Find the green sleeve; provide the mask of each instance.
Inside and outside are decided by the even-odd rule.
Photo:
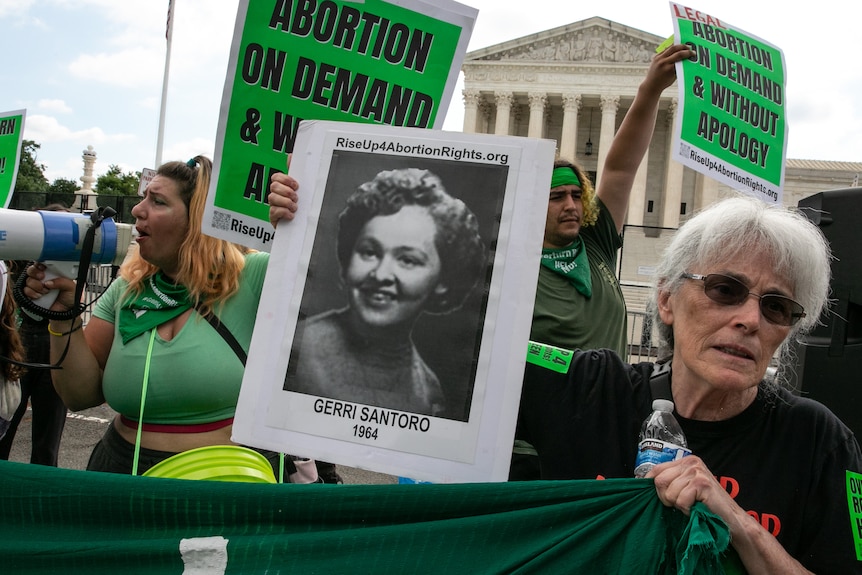
[[[123,294],[127,285],[126,280],[118,278],[114,280],[97,300],[92,312],[93,316],[108,322],[114,324],[116,320],[116,314]]]

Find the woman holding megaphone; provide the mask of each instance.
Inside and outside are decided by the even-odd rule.
[[[80,318],[50,321],[51,362],[63,362],[53,373],[54,385],[68,407],[75,412],[107,402],[118,414],[91,454],[88,470],[138,474],[176,453],[206,446],[231,444],[231,429],[247,354],[269,255],[261,252],[247,253],[233,243],[202,234],[201,224],[213,163],[201,155],[187,162],[169,162],[161,166],[146,189],[142,201],[133,208],[138,248],[121,266],[118,278],[97,302],[85,329]],[[47,279],[43,264],[30,265],[24,293],[33,300],[56,288],[60,293],[50,309],[59,313],[75,307],[75,281],[64,278]],[[205,317],[213,316],[228,330],[241,349],[237,350]],[[287,208],[278,214],[291,220],[293,212]],[[277,465],[277,453],[267,455]]]

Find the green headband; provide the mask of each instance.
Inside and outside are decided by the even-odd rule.
[[[579,187],[583,187],[575,171],[570,167],[564,166],[554,168],[552,174],[551,189],[561,186],[568,185],[574,185]]]

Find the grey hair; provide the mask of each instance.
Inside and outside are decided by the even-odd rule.
[[[792,297],[804,307],[806,315],[794,326],[779,348],[779,363],[784,365],[792,359],[790,341],[819,324],[821,314],[828,305],[831,271],[831,249],[820,229],[797,211],[767,204],[749,197],[733,197],[715,203],[701,211],[682,225],[673,237],[656,269],[649,312],[657,329],[661,346],[671,354],[674,344],[672,327],[664,324],[658,314],[659,292],[675,293],[684,280],[682,273],[700,273],[701,267],[713,262],[727,262],[754,252],[767,254],[777,275],[788,281],[793,291]]]

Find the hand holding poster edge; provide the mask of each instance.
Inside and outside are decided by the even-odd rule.
[[[234,426],[234,441],[382,472],[441,482],[506,480],[517,408],[529,326],[531,308],[516,302],[533,301],[536,277],[528,278],[537,258],[546,210],[529,200],[531,190],[548,184],[555,145],[552,141],[485,135],[470,135],[414,129],[315,121],[302,123],[299,136],[303,142],[302,151],[292,156],[292,175],[300,179],[300,206],[293,222],[280,224],[265,284]],[[394,142],[425,141],[430,149],[436,145],[471,146],[478,150],[519,152],[521,159],[510,168],[491,291],[497,294],[489,301],[477,377],[494,378],[494,390],[486,382],[477,383],[470,418],[465,422],[430,418],[435,429],[426,434],[417,433],[392,448],[378,446],[390,430],[381,430],[377,441],[346,440],[332,429],[360,423],[322,414],[312,414],[302,401],[310,396],[281,390],[303,293],[303,280],[314,241],[314,227],[319,224],[328,167],[325,128],[360,139],[382,138]],[[305,416],[317,428],[305,433],[296,420]],[[306,139],[303,131],[306,127],[317,135]],[[525,234],[532,234],[532,239],[517,239]],[[444,435],[432,437],[438,428]],[[286,256],[281,250],[292,247]],[[315,158],[323,151],[324,159]]]

